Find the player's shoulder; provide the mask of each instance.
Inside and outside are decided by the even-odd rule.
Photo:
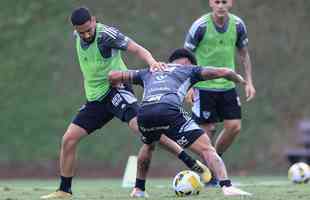
[[[208,13],[206,14],[205,14],[201,16],[193,22],[190,28],[189,33],[193,36],[198,32],[205,30],[206,26],[207,28],[207,24],[208,20],[210,20],[209,16],[210,14]]]
[[[244,29],[246,26],[244,20],[240,17],[234,14],[230,13],[230,16],[235,20],[236,24],[236,26],[242,26]]]
[[[206,14],[205,14],[201,16],[193,22],[192,27],[197,27],[197,28],[202,26],[206,26],[206,25],[208,21],[209,19],[210,21],[209,14],[210,13]]]
[[[167,72],[172,72],[176,70],[181,70],[181,69],[183,65],[174,63],[168,63],[168,67],[163,70]]]
[[[168,66],[169,67],[164,70],[166,71],[178,73],[192,73],[194,68],[198,66],[192,65],[186,65],[171,63],[169,63]]]
[[[99,37],[104,38],[109,38],[116,39],[118,34],[119,34],[119,30],[116,28],[115,27],[102,24],[100,24],[97,26],[98,30]]]
[[[210,13],[206,13],[208,14],[204,14],[195,20],[194,23],[199,23],[197,24],[205,23],[210,19],[209,15],[210,17]]]

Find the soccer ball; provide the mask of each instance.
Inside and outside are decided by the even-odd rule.
[[[180,197],[191,195],[198,195],[202,189],[203,187],[203,185],[198,174],[192,171],[188,170],[185,170],[180,172],[174,177],[173,184],[173,188],[177,196]]]
[[[294,164],[289,168],[288,172],[288,176],[289,180],[293,182],[294,183],[307,183],[309,181],[310,177],[310,169],[309,165],[303,162],[299,162]]]

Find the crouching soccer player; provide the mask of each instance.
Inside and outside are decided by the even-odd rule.
[[[244,79],[238,74],[227,68],[218,69],[211,67],[202,67],[196,66],[196,60],[192,53],[185,49],[176,49],[170,57],[168,67],[162,71],[152,72],[148,69],[133,71],[111,71],[109,75],[109,80],[113,86],[122,83],[131,83],[141,85],[144,89],[144,93],[141,105],[137,115],[138,127],[143,136],[141,140],[145,143],[141,148],[138,157],[138,166],[136,184],[131,194],[132,197],[146,197],[145,186],[145,182],[150,163],[150,153],[154,148],[154,143],[159,140],[162,134],[163,134],[175,141],[184,148],[188,148],[195,153],[199,155],[213,172],[218,180],[223,192],[224,196],[247,195],[252,195],[231,185],[231,181],[228,177],[225,165],[223,161],[218,155],[212,145],[208,136],[191,118],[182,107],[182,103],[189,88],[199,81],[208,80],[219,78],[225,78],[232,81],[245,84]]]

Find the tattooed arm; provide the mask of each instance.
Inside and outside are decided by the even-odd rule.
[[[143,69],[139,70],[135,70],[119,71],[113,71],[115,70],[110,71],[109,76],[108,74],[108,79],[112,86],[115,87],[123,83],[126,83],[139,85],[143,87],[143,80],[145,77],[145,75],[149,73],[149,69]]]
[[[116,86],[122,83],[131,83],[133,82],[133,78],[135,71],[129,70],[127,71],[111,71],[108,76],[108,79],[110,83],[112,86]]]

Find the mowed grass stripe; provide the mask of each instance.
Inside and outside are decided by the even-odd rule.
[[[252,193],[254,196],[250,198],[246,198],[234,197],[229,199],[277,200],[283,199],[296,200],[308,200],[310,195],[309,185],[297,185],[289,182],[286,177],[233,177],[235,185],[239,185],[243,189]],[[101,199],[116,200],[121,200],[130,199],[129,194],[131,190],[130,188],[121,188],[121,179],[99,179],[93,180],[75,179],[73,184],[74,200],[97,200]],[[0,200],[26,200],[39,199],[40,196],[55,191],[58,185],[58,180],[0,180]],[[166,179],[150,179],[147,183],[147,190],[150,195],[150,200],[161,200],[180,199],[175,196],[171,186],[172,178]],[[207,188],[199,195],[182,199],[193,199],[198,200],[203,199],[222,200],[226,199],[219,188]]]

